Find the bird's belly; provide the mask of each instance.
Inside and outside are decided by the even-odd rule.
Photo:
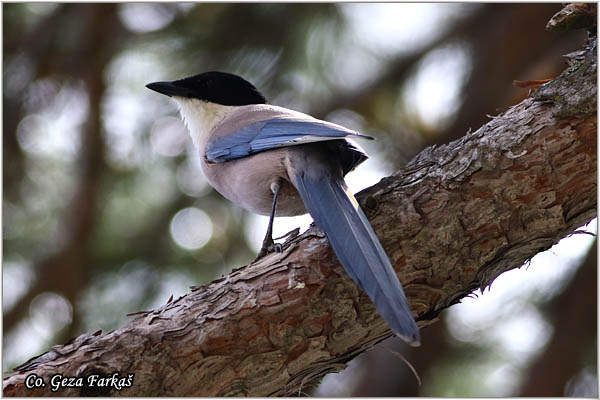
[[[282,183],[279,193],[276,214],[278,216],[290,216],[301,215],[307,212],[299,194],[290,182],[284,164],[277,159],[277,152],[265,152],[248,157],[221,163],[202,163],[203,170],[210,184],[220,193],[229,200],[241,207],[259,215],[270,215],[272,207],[273,195],[271,188],[271,184],[278,179]]]

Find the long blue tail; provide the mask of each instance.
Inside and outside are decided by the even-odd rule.
[[[318,226],[324,230],[338,258],[351,278],[366,292],[374,303],[378,312],[387,322],[393,331],[410,345],[418,346],[420,341],[418,328],[412,316],[411,311],[400,282],[387,256],[370,224],[353,195],[349,192],[343,179],[331,177],[311,177],[301,173],[296,176],[297,188],[307,209]]]

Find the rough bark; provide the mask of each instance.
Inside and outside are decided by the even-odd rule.
[[[399,275],[421,328],[435,321],[437,314],[477,288],[487,288],[500,273],[520,266],[537,253],[548,248],[596,216],[596,106],[596,39],[582,52],[573,55],[570,68],[526,100],[504,112],[473,133],[447,145],[427,148],[404,168],[357,195]],[[288,242],[281,254],[272,254],[173,301],[153,311],[143,313],[124,326],[109,333],[84,334],[63,346],[57,346],[17,368],[18,372],[4,380],[4,396],[89,395],[89,389],[73,388],[50,392],[50,376],[57,373],[67,376],[105,375],[135,373],[133,386],[122,390],[101,390],[95,394],[129,396],[154,396],[291,395],[328,373],[343,369],[349,360],[391,335],[384,321],[378,316],[367,296],[346,276],[321,231],[314,227]],[[31,373],[43,378],[47,386],[31,390],[24,388],[24,379]]]

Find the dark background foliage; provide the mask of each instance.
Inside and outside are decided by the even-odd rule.
[[[580,48],[586,33],[548,33],[543,28],[561,4],[209,4],[145,3],[95,4],[3,3],[3,371],[82,332],[113,329],[127,320],[126,314],[162,304],[172,295],[183,295],[189,286],[205,283],[253,259],[266,222],[233,206],[207,185],[198,167],[197,156],[171,102],[143,88],[147,82],[179,78],[211,69],[239,73],[256,84],[272,102],[347,125],[378,138],[377,143],[365,145],[373,160],[349,184],[358,191],[397,169],[427,145],[449,142],[484,123],[495,114],[527,96],[527,90],[513,87],[512,80],[544,79],[558,75],[565,66],[562,55]],[[533,260],[531,266],[505,274],[484,294],[444,313],[441,321],[423,330],[423,347],[410,350],[393,338],[353,361],[345,372],[327,376],[319,387],[307,390],[313,395],[342,396],[597,396],[596,363],[596,252],[592,237],[578,234]],[[396,352],[403,353],[424,380],[420,387]],[[280,234],[311,220],[307,218],[279,222]]]

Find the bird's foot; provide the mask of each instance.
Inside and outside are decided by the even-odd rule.
[[[275,243],[272,238],[266,238],[263,242],[263,244],[257,256],[253,262],[257,261],[263,257],[271,253],[277,252],[280,253],[283,251],[283,247],[280,243]]]

